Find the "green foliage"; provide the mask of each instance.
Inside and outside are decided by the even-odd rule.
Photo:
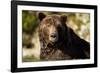
[[[32,33],[34,29],[35,29],[37,25],[37,21],[36,12],[28,11],[24,11],[26,10],[22,11],[22,26],[23,32],[30,33]]]
[[[32,55],[33,56],[24,56],[22,60],[24,62],[31,62],[38,61],[40,60],[36,58]]]

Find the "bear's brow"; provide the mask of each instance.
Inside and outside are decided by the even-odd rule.
[[[59,21],[60,21],[59,17],[57,16],[51,16],[53,17],[48,17],[44,19],[43,23],[46,24],[55,24]]]

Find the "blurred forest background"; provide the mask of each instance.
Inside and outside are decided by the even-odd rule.
[[[37,15],[39,12],[37,11],[31,11],[23,10],[22,13],[22,32],[23,30],[22,37],[22,47],[23,51],[22,60],[24,62],[29,62],[40,61],[40,46],[38,32],[39,21]],[[60,15],[65,15],[69,18],[68,19],[66,23],[68,27],[72,28],[77,35],[81,38],[87,41],[88,43],[90,40],[90,14],[88,13],[77,13],[73,12],[75,13],[67,12],[44,12],[44,11],[41,13],[45,13],[47,15],[57,14]]]

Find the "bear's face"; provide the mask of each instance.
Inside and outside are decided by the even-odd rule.
[[[48,44],[51,43],[49,44],[53,44],[57,42],[58,42],[61,34],[62,31],[63,33],[65,22],[66,24],[66,17],[65,16],[55,15],[49,15],[47,16],[42,13],[41,13],[39,17],[40,21],[40,32],[42,37],[44,37],[43,41],[44,40],[46,40],[47,45]]]

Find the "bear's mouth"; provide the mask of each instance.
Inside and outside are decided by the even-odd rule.
[[[49,40],[49,44],[53,45],[57,43],[58,42],[58,38],[57,37],[55,38],[50,38]]]
[[[53,43],[57,42],[59,40],[56,38],[50,38],[50,42]]]
[[[49,47],[55,47],[56,46],[58,42],[58,38],[54,38],[50,39],[47,45]]]

